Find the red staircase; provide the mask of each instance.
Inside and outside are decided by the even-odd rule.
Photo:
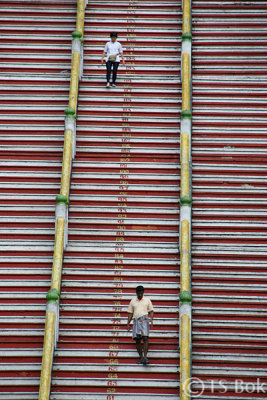
[[[179,224],[179,180],[181,7],[179,3],[169,0],[149,2],[145,0],[98,0],[87,5],[84,38],[84,74],[80,83],[77,128],[77,154],[73,164],[69,214],[69,241],[64,257],[61,295],[59,340],[55,352],[50,400],[177,400],[179,396],[178,298],[179,280],[178,230]],[[266,91],[267,6],[261,1],[192,1],[193,29],[193,93],[192,170],[193,192],[192,247],[193,343],[192,370],[195,381],[193,399],[208,400],[251,400],[266,398],[266,392],[257,389],[257,380],[267,390],[266,365],[266,279]],[[8,0],[0,6],[2,29],[0,44],[2,59],[0,65],[2,129],[0,154],[1,176],[1,262],[0,317],[1,321],[0,400],[37,400],[38,394],[44,331],[46,294],[50,286],[54,233],[55,197],[59,193],[64,130],[64,110],[67,106],[71,63],[71,32],[75,29],[76,1],[14,1]],[[126,328],[127,306],[138,284],[145,285],[145,295],[151,298],[155,309],[154,328],[150,332],[149,366],[138,365],[135,344]],[[105,68],[99,63],[104,45],[112,30],[117,30],[126,55],[126,67],[119,65],[118,87],[105,89]]]
[[[84,48],[84,74],[80,84],[77,126],[77,150],[72,172],[69,214],[69,241],[65,252],[62,281],[59,338],[54,358],[51,394],[51,399],[163,399],[176,400],[179,395],[178,321],[179,263],[178,245],[179,205],[179,139],[181,14],[180,5],[174,2],[156,2],[152,4],[144,0],[137,2],[123,2],[99,1],[88,4],[85,17]],[[137,284],[144,284],[146,295],[150,297],[155,308],[154,327],[151,331],[149,355],[150,366],[137,366],[138,355],[135,344],[126,328],[128,303],[134,295]],[[106,89],[105,67],[101,65],[101,54],[112,30],[117,30],[126,57],[126,66],[119,65],[117,88]]]
[[[1,113],[1,144],[0,155],[1,177],[0,194],[1,224],[0,229],[1,241],[0,336],[1,340],[0,377],[0,400],[23,400],[38,399],[38,394],[44,331],[46,294],[49,289],[54,241],[55,196],[59,193],[64,129],[64,110],[68,104],[68,96],[71,61],[71,32],[75,29],[76,15],[76,1],[26,1],[20,2],[7,0],[0,5],[1,36],[0,43],[1,54],[0,73]]]

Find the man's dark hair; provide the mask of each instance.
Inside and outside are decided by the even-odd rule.
[[[112,37],[116,37],[117,39],[118,34],[117,36],[117,32],[111,32],[110,35],[111,39]]]
[[[143,291],[144,291],[144,287],[141,285],[136,287],[136,292]]]

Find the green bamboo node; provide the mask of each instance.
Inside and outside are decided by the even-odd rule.
[[[69,200],[68,200],[67,196],[60,194],[56,196],[56,202],[59,203],[65,203],[67,205],[69,204]]]
[[[76,114],[74,109],[69,107],[64,110],[64,111],[66,115],[66,116],[71,117],[72,117],[76,118]]]
[[[50,289],[47,294],[46,297],[48,303],[53,302],[55,302],[59,300],[60,295],[60,291],[57,289]]]
[[[192,39],[192,34],[190,33],[183,33],[182,36],[182,41],[187,41],[185,40],[191,41]]]
[[[76,30],[72,32],[72,37],[75,39],[80,39],[81,41],[82,37],[82,33],[80,31],[76,31]]]
[[[187,196],[184,196],[180,198],[180,206],[186,205],[191,206],[192,203],[192,199],[191,198]]]
[[[190,119],[192,118],[192,114],[190,110],[185,110],[181,112],[181,116],[182,120],[184,118],[190,118]]]
[[[192,296],[190,292],[188,291],[183,291],[179,293],[179,297],[181,302],[183,303],[181,304],[190,304],[192,301]]]

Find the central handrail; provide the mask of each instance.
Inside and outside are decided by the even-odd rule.
[[[76,119],[79,81],[82,75],[83,69],[83,40],[85,9],[85,0],[77,0],[77,7],[76,29],[72,34],[72,53],[71,72],[68,107],[65,112],[64,146],[63,153],[60,194],[56,198],[55,225],[55,235],[53,261],[51,281],[50,289],[47,294],[46,318],[45,327],[39,393],[39,400],[49,400],[50,394],[54,350],[57,344],[59,331],[59,306],[61,283],[61,275],[63,259],[63,254],[67,244],[68,238],[68,214],[69,196],[71,180],[72,162],[75,156],[76,146]]]
[[[179,311],[180,327],[179,335],[180,353],[180,400],[191,400],[191,387],[192,341],[192,308],[191,304],[192,300],[191,289],[191,240],[192,202],[191,198],[192,194],[191,182],[192,170],[191,150],[192,112],[192,93],[191,64],[192,43],[191,20],[191,0],[182,0],[183,12],[182,33],[181,69],[182,91],[182,103],[180,133],[180,163],[181,167],[180,212],[180,232],[179,236],[180,258],[180,307]]]

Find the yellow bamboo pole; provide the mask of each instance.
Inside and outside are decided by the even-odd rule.
[[[65,123],[66,127],[65,131],[63,157],[62,164],[61,183],[60,194],[57,198],[59,207],[56,222],[54,249],[51,283],[50,289],[47,295],[47,306],[45,328],[41,371],[39,393],[39,400],[49,400],[50,395],[51,377],[53,359],[53,355],[55,343],[55,337],[57,330],[57,317],[61,283],[61,278],[63,258],[66,220],[66,214],[64,214],[64,208],[68,203],[71,175],[72,155],[74,135],[73,128],[67,128],[67,126],[75,126],[74,121],[68,122],[76,117],[78,93],[80,64],[81,56],[81,48],[75,39],[81,40],[81,34],[83,38],[84,26],[85,0],[78,0],[77,5],[77,9],[76,32],[73,32],[73,47],[69,96],[69,108],[65,110],[68,119]],[[66,204],[62,207],[60,205],[62,202]]]
[[[191,4],[190,0],[183,0],[182,35],[181,77],[182,83],[181,131],[180,138],[180,161],[181,165],[180,204],[180,297],[180,392],[180,400],[191,400],[191,394],[191,328],[192,308],[191,303],[192,299],[191,290],[191,205],[191,143],[191,118],[192,114],[191,105],[191,53],[192,45],[191,22]]]
[[[72,58],[71,77],[70,82],[69,103],[69,108],[74,109],[76,115],[77,107],[78,90],[79,82],[79,77],[80,57],[80,52],[76,51],[73,54]]]
[[[76,26],[76,30],[81,32],[83,38],[84,30],[84,23],[85,11],[84,13],[85,7],[85,0],[78,0],[77,3],[77,13]]]
[[[184,53],[182,56],[182,111],[189,110],[190,110],[191,106],[190,105],[190,57],[189,53]]]
[[[187,34],[191,33],[191,29],[190,12],[190,0],[183,0],[183,13],[182,30],[182,34]]]
[[[181,197],[190,196],[189,189],[189,137],[187,133],[182,133],[181,136],[181,142],[180,146],[181,148],[180,153],[181,173]]]
[[[51,377],[51,373],[53,358],[53,349],[55,329],[56,317],[56,313],[51,311],[46,313],[45,332],[44,337],[43,354],[41,371],[40,382],[39,396],[39,400],[49,400],[50,391]]]
[[[189,225],[189,221],[185,219],[183,219],[181,225],[181,230],[180,234],[181,236],[180,257],[180,290],[181,292],[186,291],[190,291],[190,278],[189,257],[189,232],[190,234]]]
[[[72,151],[73,135],[73,131],[71,130],[67,130],[65,131],[64,140],[64,146],[63,155],[62,166],[61,183],[60,194],[66,196],[67,198],[69,197],[70,181],[71,170],[72,158]]]
[[[181,320],[181,334],[180,357],[180,400],[190,400],[191,395],[190,394],[191,385],[190,384],[190,345],[189,347],[190,339],[190,319],[188,315],[182,315]]]
[[[53,265],[52,270],[51,285],[51,289],[55,289],[60,291],[61,281],[61,275],[63,256],[64,239],[65,223],[65,219],[63,218],[58,218],[56,224],[55,243],[54,248]]]

